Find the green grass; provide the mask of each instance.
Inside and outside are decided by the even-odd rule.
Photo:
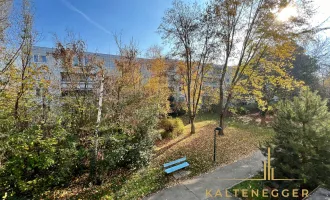
[[[229,191],[233,194],[235,194],[235,190],[237,190],[237,197],[239,197],[244,200],[265,200],[274,199],[278,199],[281,197],[270,197],[270,194],[268,194],[268,197],[262,197],[262,190],[265,189],[270,186],[277,189],[277,192],[279,196],[281,196],[281,192],[284,188],[285,189],[289,190],[284,194],[286,195],[290,195],[283,199],[297,199],[296,197],[292,197],[293,191],[293,189],[298,189],[300,188],[300,184],[303,184],[303,182],[298,183],[300,182],[282,181],[256,181],[248,180],[240,183],[236,185],[229,189]],[[253,190],[259,190],[259,195],[258,197],[254,196],[253,198],[251,195],[251,191]],[[243,189],[248,191],[248,197],[243,198],[242,195],[242,191]],[[260,174],[256,176],[255,175],[254,179],[260,179],[264,177]]]
[[[244,181],[240,183],[229,189],[229,191],[233,194],[235,193],[234,190],[238,190],[239,191],[237,196],[242,198],[242,195],[241,191],[242,189],[246,189],[249,191],[253,190],[251,189],[257,190],[258,188],[259,192],[260,193],[263,189],[263,181],[255,181],[247,180],[249,181]],[[270,198],[262,197],[261,195],[257,197],[253,197],[252,199],[250,192],[248,192],[249,197],[247,198],[243,198],[245,200],[265,200]],[[257,175],[259,176],[255,176],[254,178],[262,178],[264,177]]]

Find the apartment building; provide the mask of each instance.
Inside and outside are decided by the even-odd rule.
[[[73,87],[69,88],[69,84],[71,86],[69,78],[68,80],[68,75],[62,67],[58,65],[52,55],[55,49],[53,48],[41,47],[35,46],[33,49],[33,55],[32,62],[39,66],[44,65],[48,66],[49,69],[52,76],[51,79],[54,84],[60,86],[55,92],[62,96],[68,94]],[[180,78],[176,71],[177,69],[174,62],[169,62],[170,66],[167,74],[169,87],[173,93],[174,96],[177,101],[184,101],[185,97],[183,93],[183,88],[180,84]],[[107,71],[111,73],[115,73],[115,65],[114,60],[119,57],[116,55],[86,52],[86,57],[83,62],[88,62],[87,57],[92,55],[104,61],[104,65]],[[215,67],[209,70],[205,78],[204,85],[208,87],[214,88],[218,88],[218,79],[221,71],[221,67],[217,64]],[[93,85],[93,81],[88,81],[88,84],[86,86],[86,80],[82,80],[78,72],[74,76],[77,81],[76,85],[75,90],[80,91],[87,91],[92,89]],[[212,95],[207,93],[203,93],[202,101],[208,101],[208,96]],[[74,58],[73,62],[73,66],[78,65],[78,60]],[[147,70],[143,70],[143,73],[147,78],[149,75]],[[231,78],[227,77],[224,81],[228,84]],[[140,60],[146,60],[145,58]]]

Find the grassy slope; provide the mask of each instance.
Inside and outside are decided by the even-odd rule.
[[[49,196],[53,199],[65,199],[69,198],[74,199],[137,199],[160,189],[175,182],[172,176],[166,176],[163,172],[162,164],[179,158],[185,156],[190,164],[189,169],[191,172],[190,177],[209,171],[217,166],[230,163],[249,155],[257,149],[259,144],[271,138],[273,134],[272,130],[268,128],[261,128],[251,124],[246,124],[232,120],[226,122],[227,126],[225,130],[225,135],[221,137],[217,136],[217,161],[214,165],[212,161],[213,157],[213,131],[216,126],[216,116],[210,115],[203,115],[196,119],[196,134],[192,135],[189,134],[189,125],[186,126],[184,134],[172,140],[159,143],[155,148],[155,154],[149,167],[139,170],[138,172],[126,174],[119,174],[112,178],[109,178],[109,182],[100,186],[96,186],[90,187],[81,185],[77,188],[72,189],[71,187],[61,190],[51,192]]]
[[[166,144],[164,144],[156,149],[156,154],[158,155],[153,161],[153,165],[160,165],[169,161],[177,159],[181,157],[186,156],[189,163],[191,164],[189,168],[192,172],[191,176],[197,175],[208,171],[216,166],[227,164],[244,157],[248,156],[258,148],[259,144],[271,138],[273,134],[272,129],[257,127],[256,125],[246,124],[234,121],[227,121],[227,126],[224,136],[217,136],[217,156],[215,165],[213,162],[213,154],[214,128],[217,126],[216,121],[209,116],[203,116],[203,120],[199,120],[196,124],[196,134],[192,135],[189,134],[189,126],[186,126],[187,129],[184,134]]]

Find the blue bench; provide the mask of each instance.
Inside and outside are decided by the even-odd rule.
[[[177,160],[173,161],[164,164],[165,172],[165,173],[169,174],[176,171],[184,168],[189,166],[189,164],[190,163],[186,162],[186,157],[184,157]]]

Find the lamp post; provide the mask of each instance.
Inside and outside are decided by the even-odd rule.
[[[218,130],[219,134],[222,129],[221,127],[216,127],[214,130],[214,147],[213,158],[213,162],[217,161],[216,160],[216,136],[217,134],[216,133]]]

